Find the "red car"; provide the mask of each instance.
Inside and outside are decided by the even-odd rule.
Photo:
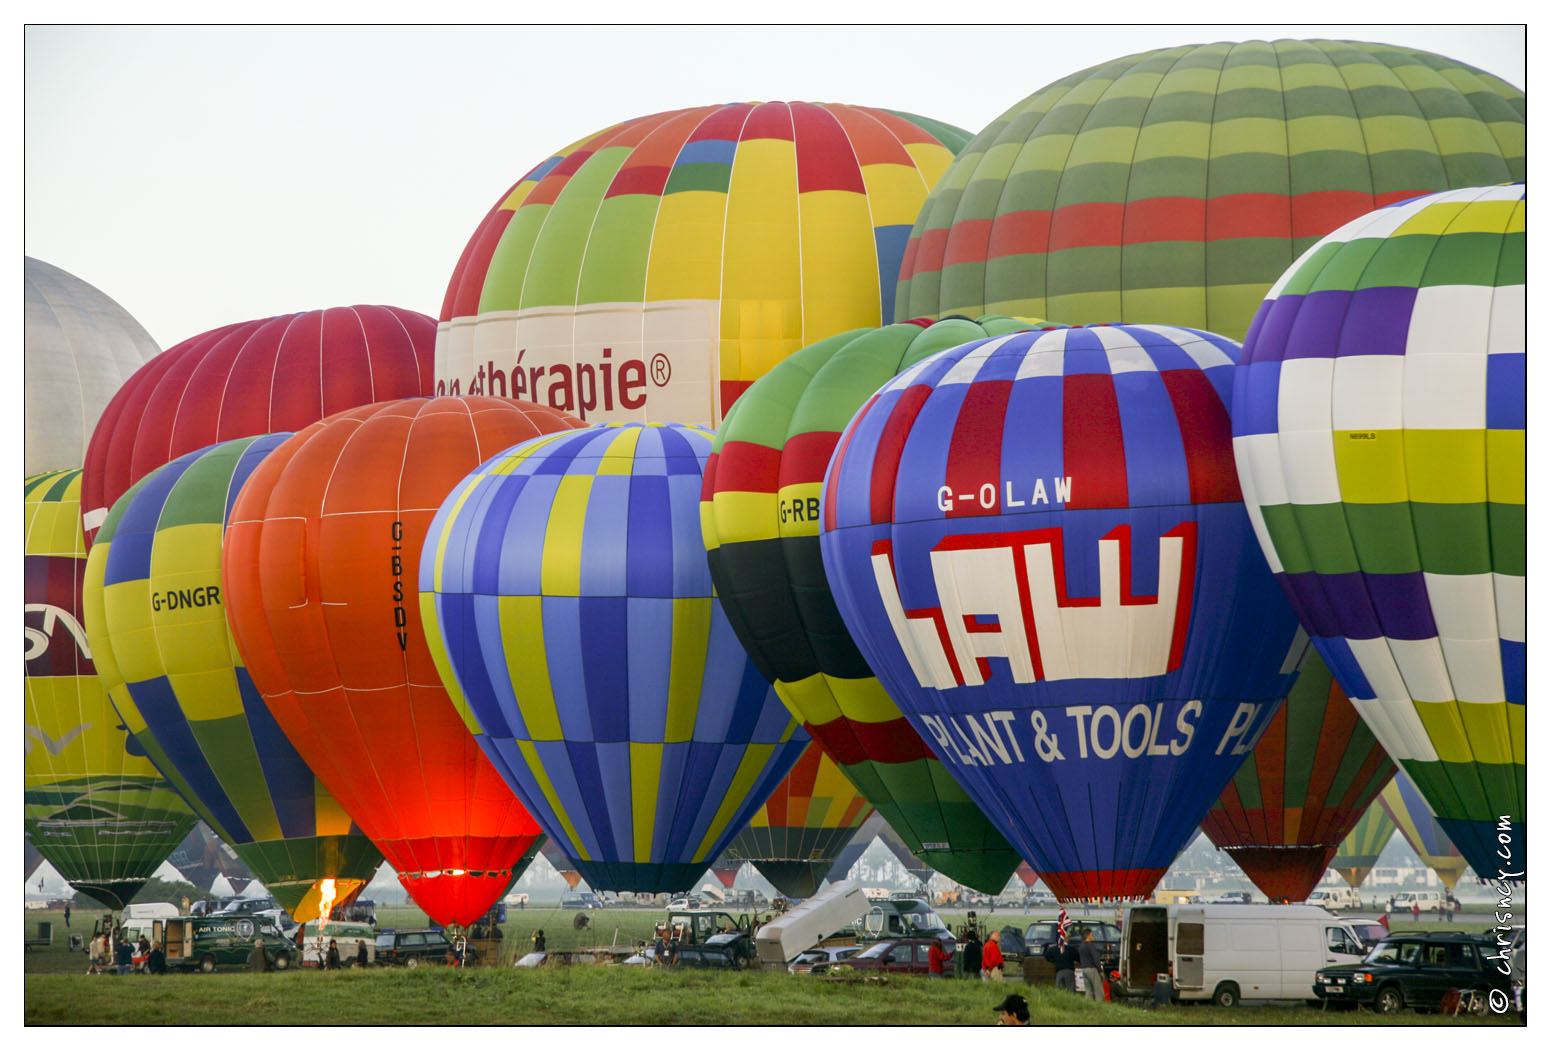
[[[916,974],[924,976],[929,973],[928,956],[930,947],[936,939],[928,938],[892,938],[875,942],[848,958],[834,963],[815,963],[811,973],[820,974],[837,966],[851,967],[855,970],[893,974]],[[951,939],[942,939],[945,948],[955,950],[957,944]],[[950,962],[947,973],[952,973]]]

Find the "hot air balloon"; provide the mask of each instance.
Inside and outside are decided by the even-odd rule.
[[[909,114],[837,104],[768,102],[702,106],[627,120],[569,146],[528,172],[498,200],[469,241],[449,283],[440,318],[436,354],[437,393],[508,394],[550,404],[593,421],[673,420],[714,426],[749,383],[802,346],[855,327],[887,322],[905,240],[927,192],[969,135],[956,128]]]
[[[1278,40],[1182,46],[1119,58],[1060,79],[1011,107],[974,138],[939,182],[914,223],[901,272],[893,319],[958,312],[1054,316],[1070,322],[1144,322],[1204,328],[1241,341],[1268,286],[1315,240],[1370,209],[1427,192],[1525,177],[1525,94],[1490,74],[1428,52],[1365,42]]]
[[[1343,839],[1329,864],[1354,890],[1360,888],[1395,832],[1396,826],[1384,809],[1381,800],[1376,798],[1364,813],[1347,837]]]
[[[1523,184],[1440,193],[1383,209],[1350,223],[1315,246],[1272,289],[1256,318],[1235,378],[1234,443],[1243,490],[1262,547],[1315,644],[1381,745],[1419,787],[1451,839],[1480,874],[1522,870],[1526,809],[1526,253]]]
[[[825,878],[831,883],[848,878],[851,869],[874,840],[878,838],[887,826],[879,812],[875,808],[870,815],[865,819],[846,844],[837,854]]]
[[[70,884],[116,910],[128,903],[195,824],[196,816],[156,770],[115,714],[95,669],[83,623],[82,590],[87,559],[80,523],[80,469],[34,475],[24,483],[24,735],[24,831],[40,852]]]
[[[1023,332],[974,342],[933,355],[884,385],[845,429],[826,473],[820,515],[823,562],[838,608],[869,665],[981,810],[1060,898],[1142,896],[1151,891],[1278,710],[1306,641],[1255,546],[1232,465],[1227,406],[1237,345],[1210,333],[1164,327],[1122,325]]]
[[[221,547],[227,513],[246,479],[266,456],[290,436],[283,433],[220,443],[179,457],[142,478],[111,508],[88,558],[84,594],[89,639],[108,698],[161,773],[235,851],[287,912],[300,923],[317,918],[324,903],[347,904],[367,884],[382,861],[382,856],[309,769],[277,725],[236,650],[227,621],[227,593],[221,574]]]
[[[24,340],[25,471],[27,475],[76,467],[83,462],[90,437],[102,412],[123,382],[161,350],[142,326],[117,303],[90,284],[61,269],[28,256],[24,260],[25,325]]]
[[[274,450],[249,476],[230,512],[222,563],[229,619],[239,652],[275,720],[305,762],[389,861],[411,896],[436,923],[469,925],[505,892],[539,828],[482,754],[446,695],[425,642],[414,596],[414,573],[428,527],[440,502],[460,479],[497,450],[537,434],[580,426],[579,420],[527,403],[481,398],[413,398],[350,409],[303,429]]]
[[[341,410],[373,402],[429,394],[435,323],[428,316],[396,307],[356,305],[273,317],[223,326],[181,342],[146,364],[126,381],[103,412],[86,451],[83,484],[83,519],[89,545],[112,504],[140,477],[179,456],[219,441],[298,429]]]
[[[1405,771],[1401,769],[1380,794],[1380,802],[1385,812],[1423,863],[1435,873],[1451,892],[1469,866],[1469,862],[1449,837],[1447,831],[1428,805],[1418,788]]]
[[[991,894],[999,892],[1019,862],[1017,854],[968,797],[876,679],[842,621],[824,574],[819,548],[817,510],[823,473],[842,429],[873,392],[899,372],[941,350],[987,336],[1031,329],[1039,323],[991,317],[905,323],[844,333],[810,346],[775,366],[735,405],[718,431],[702,497],[702,528],[715,584],[736,633],[783,700],[893,828],[926,863],[954,879]]]
[[[1317,654],[1310,653],[1288,697],[1201,825],[1213,844],[1226,852],[1271,901],[1304,901],[1319,882],[1337,849],[1395,772],[1395,768]]]
[[[726,848],[724,858],[736,862],[749,861],[781,894],[799,899],[811,896],[818,890],[835,859],[873,809],[824,751],[820,741],[811,741],[787,776]]]
[[[581,874],[574,868],[574,864],[560,849],[553,841],[545,837],[541,847],[541,852],[573,891],[578,886],[581,880]]]
[[[699,878],[791,769],[809,740],[747,657],[719,608],[699,538],[697,501],[712,435],[703,429],[676,424],[613,425],[532,440],[485,461],[446,497],[427,538],[419,579],[422,621],[448,692],[493,762],[551,837],[594,889],[661,892],[683,889]]]

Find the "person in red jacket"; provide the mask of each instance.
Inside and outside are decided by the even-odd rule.
[[[933,978],[945,978],[945,967],[952,959],[953,955],[951,946],[940,939],[935,939],[929,948],[928,956],[929,976]]]
[[[1003,980],[1003,955],[1000,948],[1000,930],[991,932],[983,948],[981,966],[981,976],[982,980],[999,982]]]

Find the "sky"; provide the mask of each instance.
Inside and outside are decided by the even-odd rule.
[[[354,302],[391,304],[436,315],[458,255],[484,214],[524,172],[571,143],[622,120],[668,109],[719,102],[779,99],[854,103],[916,112],[974,132],[1050,81],[1114,57],[1160,47],[1222,40],[1328,38],[1381,41],[1440,52],[1524,86],[1526,36],[1522,27],[1414,27],[1359,25],[1036,26],[711,28],[669,27],[328,28],[324,27],[34,27],[24,29],[24,253],[63,268],[117,300],[165,348],[221,324]]]

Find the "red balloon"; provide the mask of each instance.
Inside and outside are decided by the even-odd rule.
[[[190,338],[151,359],[127,380],[102,413],[88,446],[82,481],[82,517],[89,545],[112,503],[145,475],[183,454],[218,441],[283,431],[295,431],[345,408],[431,393],[436,322],[428,315],[392,306],[358,305],[305,312],[231,324]]]
[[[416,580],[424,538],[441,501],[465,476],[494,454],[527,438],[586,425],[572,415],[500,397],[409,398],[351,409],[306,427],[275,449],[252,474],[233,507],[222,554],[228,618],[253,681],[297,751],[393,866],[410,895],[436,923],[471,924],[503,894],[540,829],[483,753],[444,688],[421,629]]]

